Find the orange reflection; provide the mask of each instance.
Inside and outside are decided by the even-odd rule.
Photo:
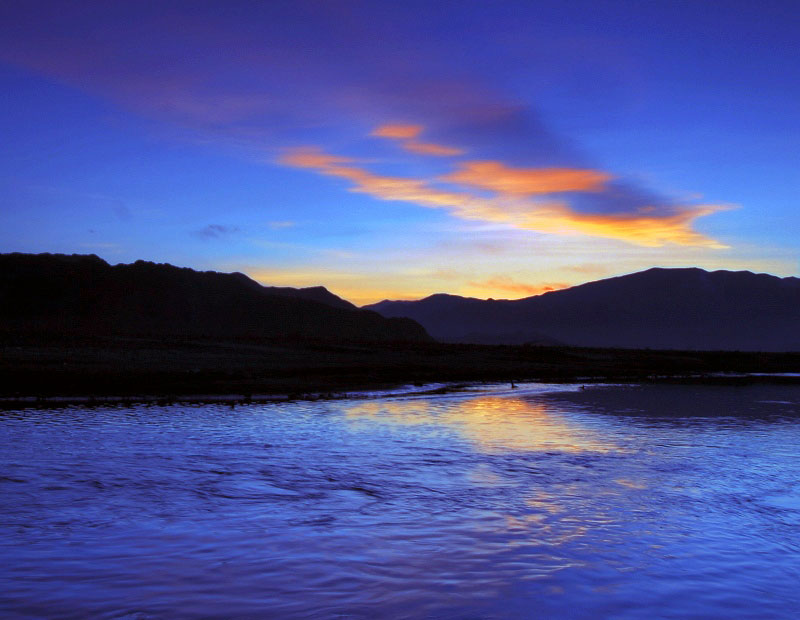
[[[495,453],[529,451],[576,452],[608,452],[620,449],[592,430],[549,412],[545,404],[519,398],[488,396],[457,400],[415,399],[359,403],[346,409],[345,414],[352,419],[372,419],[403,425],[442,425],[459,433],[484,453]]]
[[[624,447],[614,444],[597,431],[550,408],[546,403],[514,396],[487,395],[468,398],[428,398],[363,402],[349,407],[344,411],[350,420],[360,422],[423,426],[432,433],[441,433],[442,429],[454,432],[470,442],[478,452],[489,455],[516,454],[522,452],[541,452],[549,454],[545,461],[553,454],[553,471],[562,472],[577,462],[589,462],[605,453],[624,451]],[[630,477],[608,480],[609,484],[595,485],[586,480],[574,480],[572,476],[524,475],[507,471],[493,462],[479,459],[467,473],[470,484],[475,488],[506,487],[505,493],[518,501],[488,508],[492,514],[478,525],[482,533],[504,536],[507,548],[523,548],[537,555],[537,575],[544,576],[568,567],[572,562],[557,549],[580,543],[594,527],[609,527],[618,521],[618,516],[601,501],[593,501],[587,513],[586,493],[611,497],[647,488],[645,484]],[[573,456],[577,453],[585,455],[578,459]]]

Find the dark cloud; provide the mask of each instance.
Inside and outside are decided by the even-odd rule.
[[[203,228],[194,232],[195,235],[203,239],[218,239],[239,232],[239,228],[215,224],[209,224]]]
[[[128,206],[121,201],[118,201],[113,207],[113,213],[119,220],[123,221],[127,221],[131,220],[132,216],[131,211]]]

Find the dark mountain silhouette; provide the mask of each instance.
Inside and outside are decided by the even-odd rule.
[[[447,342],[514,344],[558,342],[573,346],[701,350],[800,351],[800,279],[741,272],[719,271],[709,272],[696,268],[674,269],[653,268],[639,273],[602,280],[519,300],[482,300],[439,294],[417,301],[383,301],[366,307],[389,317],[409,317],[421,323],[434,338]]]
[[[513,300],[484,300],[445,294],[436,294],[418,301],[384,301],[364,307],[378,312],[387,317],[407,317],[416,316],[415,320],[424,325],[430,334],[442,342],[481,344],[519,344],[564,345],[561,341],[542,332],[536,324],[527,320],[526,309]]]
[[[301,288],[264,286],[264,288],[268,293],[313,301],[337,308],[352,310],[358,310],[357,306],[339,297],[327,290],[324,286],[320,286]]]
[[[142,336],[187,336],[207,338],[243,338],[317,339],[339,341],[430,341],[422,326],[409,319],[387,319],[374,312],[358,309],[322,288],[296,289],[264,287],[241,273],[198,272],[191,269],[142,261],[112,266],[95,255],[21,254],[0,254],[0,328],[4,331],[97,336],[119,335]]]

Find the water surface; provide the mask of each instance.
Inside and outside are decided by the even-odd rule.
[[[191,405],[23,410],[0,413],[0,614],[5,618],[211,618],[310,617],[563,618],[797,618],[800,607],[800,387],[715,387],[673,386],[580,388],[530,385],[517,390],[485,389],[477,393],[241,406]]]

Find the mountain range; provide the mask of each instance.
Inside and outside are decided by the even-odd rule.
[[[407,317],[420,323],[436,339],[445,342],[492,344],[536,344],[601,347],[699,350],[800,351],[800,278],[784,278],[745,271],[707,271],[696,268],[663,269],[655,268],[641,272],[602,280],[518,300],[482,300],[439,293],[418,301],[383,301],[365,307],[388,317]]]
[[[197,272],[191,269],[143,261],[112,266],[95,255],[31,254],[0,254],[0,331],[60,335],[105,336],[183,336],[209,339],[230,338],[276,338],[288,340],[308,339],[356,342],[385,342],[392,341],[423,342],[432,340],[422,327],[411,319],[385,318],[375,312],[360,309],[320,287],[297,289],[262,286],[242,273]]]
[[[94,255],[32,254],[0,254],[0,332],[113,336],[185,336],[211,339],[242,338],[352,342],[428,342],[435,339],[445,343],[566,346],[643,349],[774,351],[800,351],[800,280],[744,271],[706,271],[696,268],[669,269],[657,268],[517,300],[483,300],[439,293],[417,301],[384,301],[359,308],[322,287],[303,288],[263,286],[241,273],[206,272],[143,261],[113,266]]]

